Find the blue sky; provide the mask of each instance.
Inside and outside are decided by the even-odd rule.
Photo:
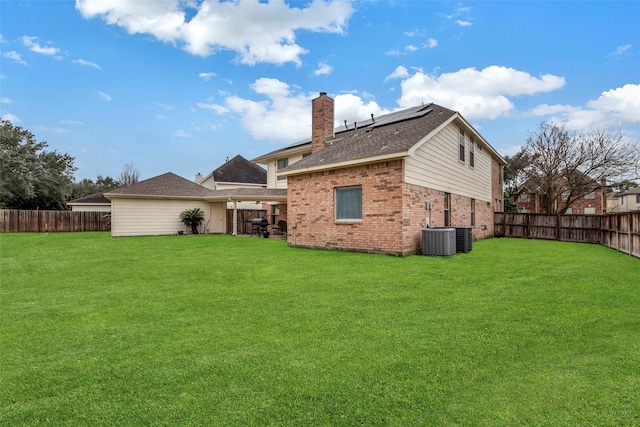
[[[260,1],[144,0],[10,1],[0,1],[0,116],[26,128],[54,149],[75,156],[76,178],[117,177],[126,163],[134,164],[143,180],[170,171],[192,180],[197,172],[207,174],[237,153],[249,159],[310,136],[310,103],[322,90],[336,99],[336,122],[359,120],[431,101],[461,112],[501,154],[513,154],[542,120],[562,120],[575,130],[605,127],[623,131],[629,138],[640,139],[640,2],[590,1],[478,1],[456,2],[416,1]]]

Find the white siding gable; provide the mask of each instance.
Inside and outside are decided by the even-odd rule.
[[[269,159],[267,163],[267,188],[274,188],[287,189],[287,180],[285,179],[278,180],[277,163],[278,159],[288,158],[288,165],[291,165],[296,162],[303,158],[303,153],[297,153],[295,154],[283,155],[276,158]]]
[[[469,164],[469,136],[474,134],[465,129],[466,147],[465,163],[459,161],[459,143],[460,127],[453,121],[447,125],[420,146],[405,161],[405,182],[446,192],[486,201],[492,201],[491,176],[491,156],[488,149],[480,149],[476,140],[475,157],[475,165],[473,169]]]

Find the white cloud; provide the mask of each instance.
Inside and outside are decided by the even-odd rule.
[[[621,87],[602,92],[597,99],[588,101],[585,107],[562,105],[541,105],[532,110],[532,114],[540,116],[552,116],[552,120],[565,122],[568,128],[577,130],[597,128],[618,127],[627,124],[640,124],[640,84],[628,84]]]
[[[87,67],[91,67],[96,69],[101,70],[101,67],[95,63],[81,59],[76,59],[78,60],[72,60],[73,63],[83,66]]]
[[[319,62],[318,64],[318,68],[313,72],[313,76],[319,76],[323,75],[326,76],[330,75],[333,71],[334,68],[326,63],[327,62]]]
[[[352,94],[344,94],[335,97],[335,117],[337,125],[344,125],[344,121],[346,120],[347,124],[351,124],[355,121],[361,121],[370,118],[371,114],[377,117],[381,115],[390,113],[391,111],[381,107],[374,101],[365,102],[362,98],[363,97]],[[308,113],[310,116],[310,109]]]
[[[470,21],[458,20],[457,19],[456,24],[463,27],[467,27],[472,26],[472,23]]]
[[[103,100],[107,101],[107,102],[112,100],[111,96],[104,92],[100,91],[97,92],[97,93]]]
[[[45,47],[41,46],[38,42],[38,37],[22,36],[22,40],[25,46],[30,50],[37,53],[50,56],[55,55],[59,52],[59,49],[54,47],[49,46]]]
[[[200,108],[203,109],[210,109],[214,111],[219,114],[224,114],[230,112],[228,108],[221,105],[214,104],[200,103],[195,104]]]
[[[392,79],[399,79],[409,77],[409,72],[406,67],[402,66],[398,66],[390,75],[385,78],[385,82]]]
[[[184,130],[182,129],[180,129],[173,133],[173,135],[176,137],[183,138],[190,138],[192,135]]]
[[[405,50],[410,51],[408,52],[413,52],[418,50],[418,47],[414,45],[407,45],[406,47],[405,45]]]
[[[68,129],[60,128],[53,128],[52,130],[57,133],[60,134],[66,134],[70,132]]]
[[[414,37],[423,36],[425,33],[425,31],[420,29],[415,29],[417,30],[407,31],[409,32],[404,32],[404,36],[405,35],[409,37]]]
[[[14,102],[9,98],[5,97],[0,97],[0,103],[6,104],[10,104]]]
[[[84,125],[84,123],[80,121],[70,120],[60,120],[61,125],[62,124],[73,125]]]
[[[317,92],[309,94],[295,92],[289,85],[279,80],[270,78],[262,78],[255,81],[251,87],[256,94],[264,96],[262,100],[245,99],[237,96],[228,96],[224,98],[223,105],[199,103],[198,107],[212,110],[219,114],[230,114],[237,115],[241,120],[246,130],[256,138],[266,140],[292,142],[310,137],[311,133],[311,101],[318,96]],[[374,101],[364,101],[363,97],[369,96],[349,93],[335,96],[334,100],[336,126],[342,125],[345,119],[350,123],[356,120],[362,120],[368,118],[372,113],[377,116],[390,112],[382,108]]]
[[[22,58],[21,54],[15,51],[11,51],[3,53],[3,57],[9,59],[10,59],[17,63],[24,65],[28,65],[28,63],[24,60]]]
[[[208,81],[217,76],[217,73],[213,72],[201,72],[203,73],[199,73],[199,77],[206,81]]]
[[[3,120],[12,122],[13,124],[20,122],[20,118],[10,113],[7,113],[2,116],[2,118]]]
[[[426,43],[423,44],[424,47],[429,48],[433,48],[438,46],[438,42],[437,40],[433,38],[429,38]]]
[[[631,49],[632,47],[632,45],[631,44],[627,44],[622,46],[617,47],[617,48],[611,55],[615,56],[619,56],[625,53],[626,51]]]
[[[120,26],[131,34],[149,34],[164,42],[180,44],[188,52],[194,55],[207,56],[223,50],[230,50],[236,52],[241,63],[253,65],[262,62],[279,64],[291,62],[301,65],[300,57],[308,51],[296,43],[296,31],[310,31],[342,34],[353,9],[350,3],[344,0],[314,0],[304,7],[292,7],[283,1],[274,1],[267,3],[255,1],[232,1],[208,0],[201,2],[174,0],[133,2],[118,0],[76,0],[76,7],[85,18],[101,17],[108,24]],[[187,13],[192,17],[188,20]]]
[[[445,73],[438,76],[427,74],[419,70],[413,75],[406,78],[401,83],[402,95],[398,102],[402,109],[428,102],[435,102],[461,112],[468,119],[488,118],[493,119],[507,114],[514,108],[514,104],[510,101],[509,96],[532,95],[537,93],[553,91],[565,86],[565,78],[547,74],[537,78],[527,73],[510,68],[498,66],[490,66],[479,71],[474,68],[467,68],[451,73]]]

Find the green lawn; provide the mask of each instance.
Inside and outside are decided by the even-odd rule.
[[[114,238],[105,233],[64,233],[56,234],[0,234],[0,425],[294,425],[490,425],[640,425],[640,260],[600,246],[531,240],[493,239],[474,243],[472,252],[447,258],[390,256],[289,248],[283,241],[223,236],[185,236]]]

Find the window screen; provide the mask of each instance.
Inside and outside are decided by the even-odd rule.
[[[362,220],[362,186],[352,186],[350,187],[341,187],[335,189],[335,210],[336,220]]]

